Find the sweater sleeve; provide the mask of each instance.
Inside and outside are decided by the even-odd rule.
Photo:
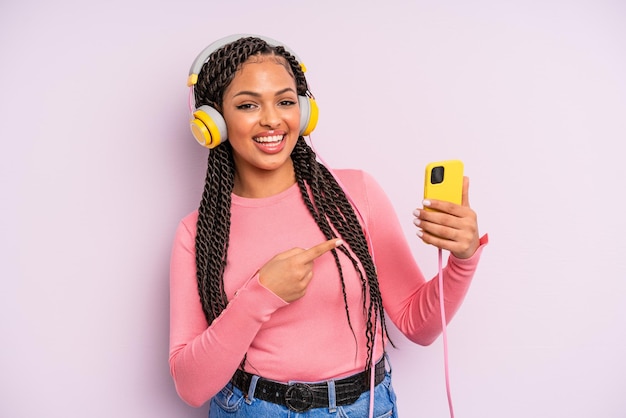
[[[412,341],[421,345],[430,345],[442,332],[441,317],[439,303],[439,280],[426,280],[416,262],[390,200],[372,177],[364,173],[367,214],[368,229],[371,239],[384,306],[388,316],[400,331]],[[481,244],[473,256],[467,259],[458,259],[451,254],[443,271],[445,318],[449,321],[460,307],[468,290],[485,244],[487,243],[487,235],[481,238]]]
[[[225,386],[239,365],[247,350],[263,323],[268,321],[272,313],[287,304],[260,284],[256,274],[252,277],[235,294],[219,317],[218,316],[209,327],[201,307],[196,278],[195,255],[195,221],[191,227],[188,219],[182,221],[177,228],[170,261],[170,339],[169,360],[170,370],[179,396],[190,405],[199,407]]]

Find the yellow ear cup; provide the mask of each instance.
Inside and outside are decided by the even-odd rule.
[[[201,120],[197,119],[192,119],[190,122],[190,126],[192,133],[194,137],[200,145],[210,148],[212,148],[217,145],[214,142],[209,130],[206,126]]]
[[[225,123],[221,115],[216,110],[209,106],[202,106],[193,113],[194,118],[190,122],[190,127],[193,135],[199,144],[204,146],[210,149],[214,148],[226,140],[227,135]]]
[[[319,110],[317,105],[314,99],[307,97],[303,96],[299,96],[300,112],[301,116],[300,129],[300,135],[305,136],[309,135],[315,128],[317,124],[319,115]]]

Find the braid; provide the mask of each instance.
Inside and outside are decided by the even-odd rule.
[[[276,52],[285,58],[294,76],[296,83],[296,87],[298,94],[303,95],[310,95],[307,82],[302,68],[296,57],[291,54],[287,51],[281,46],[276,47]]]
[[[377,322],[379,318],[385,335],[389,338],[386,327],[383,307],[376,270],[368,247],[366,238],[354,210],[345,193],[329,170],[323,165],[317,162],[315,154],[301,136],[292,154],[297,182],[306,205],[316,222],[327,239],[332,239],[336,237],[335,230],[348,245],[352,253],[345,246],[336,248],[351,261],[360,279],[362,288],[363,309],[366,320],[367,357],[366,370],[371,366]],[[332,251],[339,272],[348,323],[354,335],[347,304],[347,298],[343,273],[336,250]]]
[[[204,190],[198,212],[196,244],[196,257],[198,288],[200,295],[203,310],[209,324],[216,318],[227,305],[227,300],[222,279],[226,263],[230,229],[231,192],[233,187],[235,170],[230,144],[226,142],[209,153],[208,166]]]

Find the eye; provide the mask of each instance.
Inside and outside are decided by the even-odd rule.
[[[279,102],[279,105],[282,106],[293,106],[297,103],[296,102],[290,99],[286,99],[288,100],[283,100]]]
[[[250,110],[254,108],[256,106],[250,103],[246,103],[244,104],[238,105],[235,107],[239,110]]]

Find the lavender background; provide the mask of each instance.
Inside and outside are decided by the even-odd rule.
[[[448,329],[453,400],[457,417],[624,417],[623,377],[626,373],[626,285],[623,146],[626,134],[626,4],[621,1],[399,1],[176,1],[114,0],[106,2],[5,0],[0,4],[0,192],[1,332],[0,417],[206,417],[207,409],[186,406],[176,395],[168,370],[168,259],[175,226],[199,202],[207,152],[196,145],[188,130],[187,70],[198,52],[215,39],[234,33],[258,33],[286,42],[303,60],[321,111],[320,122],[312,137],[315,148],[331,166],[361,168],[373,174],[388,192],[426,275],[436,275],[436,251],[415,238],[411,212],[419,204],[427,161],[460,157],[472,182],[470,197],[482,229],[491,239],[466,302]],[[448,417],[441,339],[429,347],[416,347],[397,335],[398,349],[390,351],[401,417]]]

